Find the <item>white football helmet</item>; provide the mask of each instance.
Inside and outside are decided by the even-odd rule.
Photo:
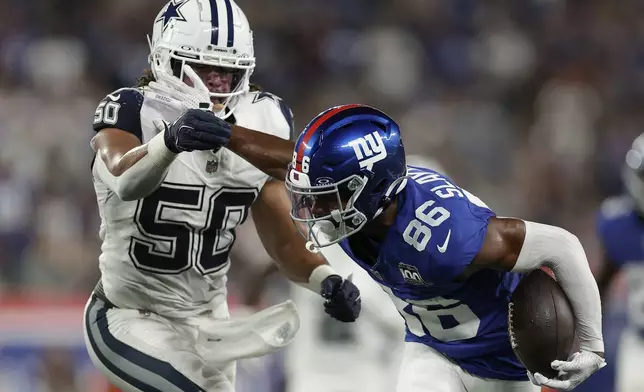
[[[163,7],[154,22],[152,38],[148,38],[151,51],[149,61],[154,76],[159,81],[161,72],[183,81],[185,64],[199,64],[211,66],[231,68],[238,70],[233,79],[230,93],[210,93],[211,97],[223,98],[223,105],[229,109],[224,113],[231,114],[237,97],[249,90],[249,79],[255,66],[252,32],[245,14],[233,0],[172,0]]]

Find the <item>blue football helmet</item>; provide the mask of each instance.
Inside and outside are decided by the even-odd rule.
[[[286,182],[292,204],[291,216],[302,235],[308,239],[307,248],[312,251],[317,251],[321,248],[336,243],[360,230],[365,224],[378,216],[391,202],[393,196],[402,190],[406,181],[406,166],[405,155],[399,127],[394,120],[380,110],[364,105],[353,104],[333,107],[321,113],[308,124],[297,140]]]

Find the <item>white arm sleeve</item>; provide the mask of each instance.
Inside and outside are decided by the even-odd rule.
[[[571,233],[561,228],[532,222],[525,221],[526,231],[524,242],[513,271],[518,272],[529,272],[543,266],[547,266],[553,271],[558,282],[567,296],[571,303],[576,320],[578,333],[582,350],[597,352],[604,352],[602,332],[601,303],[598,287],[592,274],[583,248],[577,237]]]
[[[148,153],[119,176],[115,176],[109,171],[99,154],[96,158],[95,164],[98,175],[102,181],[124,201],[130,201],[139,199],[147,196],[159,187],[166,175],[169,167],[177,155],[166,148],[164,140],[164,132],[162,131],[151,139],[147,144]]]

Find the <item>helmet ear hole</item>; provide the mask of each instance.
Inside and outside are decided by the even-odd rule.
[[[387,182],[389,182],[385,179],[382,179],[381,181],[377,183],[377,184],[372,191],[371,194],[375,194],[384,193],[386,190]]]
[[[389,181],[383,179],[376,185],[375,189],[371,192],[372,202],[376,202],[376,206],[380,211],[380,209],[384,211],[386,209],[390,206],[392,202],[392,198],[386,195],[386,193]],[[378,199],[374,199],[372,198],[380,196],[382,196]]]
[[[172,70],[173,76],[179,78],[181,77],[182,65],[182,61],[178,60],[174,58],[170,58],[170,65]]]

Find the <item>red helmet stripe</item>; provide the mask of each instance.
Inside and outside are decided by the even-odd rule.
[[[300,144],[297,152],[296,165],[296,170],[301,171],[301,167],[305,148],[308,142],[311,138],[315,132],[325,121],[329,119],[333,116],[345,110],[350,109],[361,106],[363,106],[359,104],[350,104],[341,106],[329,111],[325,114],[319,118],[309,127],[304,136]]]

